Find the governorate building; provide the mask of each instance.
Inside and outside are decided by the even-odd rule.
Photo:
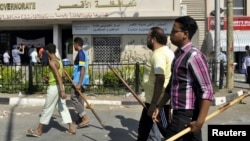
[[[85,42],[85,48],[88,52],[90,57],[90,62],[140,62],[148,59],[151,53],[146,46],[146,38],[149,29],[154,26],[160,26],[165,30],[166,34],[170,33],[175,18],[187,14],[187,7],[187,0],[180,1],[178,0],[159,0],[157,1],[147,0],[63,0],[53,1],[49,0],[1,0],[0,5],[0,43],[1,53],[6,49],[11,50],[13,44],[25,44],[28,46],[33,45],[38,48],[52,42],[57,45],[59,52],[63,60],[66,58],[72,62],[72,58],[74,57],[74,51],[72,47],[72,41],[73,37],[78,36],[82,37]],[[194,38],[194,42],[200,49],[201,43],[199,36],[199,31]],[[169,42],[169,46],[173,49],[175,48]],[[193,3],[198,0],[192,0]],[[181,2],[186,4],[182,6]],[[202,25],[205,22],[203,18]],[[204,31],[204,29],[199,30]]]

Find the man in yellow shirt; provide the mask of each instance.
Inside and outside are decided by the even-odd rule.
[[[167,41],[167,38],[162,28],[156,27],[152,27],[149,32],[148,34],[147,41],[147,47],[153,51],[153,53],[149,61],[149,62],[146,63],[144,71],[143,82],[143,86],[145,93],[145,104],[147,108],[144,108],[142,112],[141,117],[139,122],[138,135],[137,141],[147,141],[151,129],[153,125],[152,114],[157,105],[156,105],[163,95],[163,91],[167,85],[169,81],[171,74],[171,69],[172,61],[174,57],[174,53],[167,47],[165,46]],[[162,118],[168,117],[169,111],[169,105],[166,105],[163,111],[164,113],[165,111],[165,116],[162,116]],[[162,125],[166,127],[168,123],[169,119],[164,119],[166,120],[162,120]]]

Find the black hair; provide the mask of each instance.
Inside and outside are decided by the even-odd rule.
[[[50,43],[44,47],[44,50],[46,50],[50,53],[55,53],[56,51],[56,45],[52,44],[54,43]]]
[[[164,30],[162,28],[158,27],[153,27],[149,30],[151,30],[150,35],[151,38],[155,38],[158,43],[163,44],[165,45],[167,42],[167,38],[165,34],[164,35]]]
[[[245,48],[245,50],[249,50],[249,45],[246,45]]]
[[[74,39],[74,43],[78,44],[81,48],[83,45],[83,39],[79,37],[75,37]]]
[[[198,28],[196,21],[191,17],[189,16],[183,16],[181,17],[180,17],[176,19],[175,18],[175,22],[180,23],[181,25],[181,27],[180,27],[182,31],[188,31],[189,35],[188,39],[189,37],[190,41],[197,30]]]

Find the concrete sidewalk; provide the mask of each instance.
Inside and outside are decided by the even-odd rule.
[[[46,94],[38,94],[28,95],[8,94],[0,94],[0,104],[11,105],[20,105],[39,106],[43,106],[45,102],[45,98]],[[98,104],[109,105],[139,105],[140,103],[136,100],[132,94],[128,96],[124,95],[118,95],[120,96],[114,95],[93,95],[89,94],[91,95],[85,95],[86,98],[89,103],[90,104],[94,105]],[[213,106],[224,104],[231,101],[244,93],[242,89],[238,91],[233,93],[223,94],[222,93],[215,95],[215,98],[212,103]],[[71,102],[69,98],[69,94],[67,100],[67,105],[71,107]],[[144,101],[144,96],[139,95],[138,97],[143,101]]]
[[[235,74],[235,77],[234,88],[232,92],[228,92],[228,90],[224,88],[217,91],[216,90],[215,98],[212,103],[213,106],[221,105],[229,102],[241,95],[249,89],[249,84],[245,83],[245,81],[244,74]],[[85,96],[88,102],[93,105],[97,104],[110,105],[137,105],[141,104],[132,96],[134,95],[127,93],[129,94],[123,95],[99,95],[101,94],[96,95],[92,94],[88,94]],[[0,92],[0,104],[11,105],[20,105],[39,106],[43,106],[45,102],[45,98],[46,94],[34,94],[30,95],[14,94],[1,94]],[[142,101],[144,101],[144,97],[142,93],[141,95],[137,95]],[[67,102],[67,103],[70,107],[71,102],[69,99],[70,95],[68,95]]]

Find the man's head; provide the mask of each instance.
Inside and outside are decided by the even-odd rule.
[[[44,47],[44,50],[48,51],[46,52],[50,54],[55,54],[56,50],[56,45],[52,44],[54,43],[50,43]]]
[[[79,37],[75,37],[74,40],[74,45],[73,45],[75,49],[76,50],[80,50],[78,49],[82,48],[83,44],[83,39]]]
[[[190,41],[197,30],[198,28],[197,24],[195,20],[189,16],[183,16],[176,19],[171,32],[171,42],[175,45],[179,47],[181,47]]]
[[[12,47],[13,49],[17,49],[18,47],[18,45],[13,45]]]
[[[167,38],[165,34],[164,35],[164,30],[162,28],[158,27],[152,27],[149,32],[147,38],[147,47],[152,50],[153,50],[154,45],[157,43],[162,45],[166,45],[167,41]]]
[[[249,45],[246,45],[245,48],[246,51],[250,50],[249,49]]]

